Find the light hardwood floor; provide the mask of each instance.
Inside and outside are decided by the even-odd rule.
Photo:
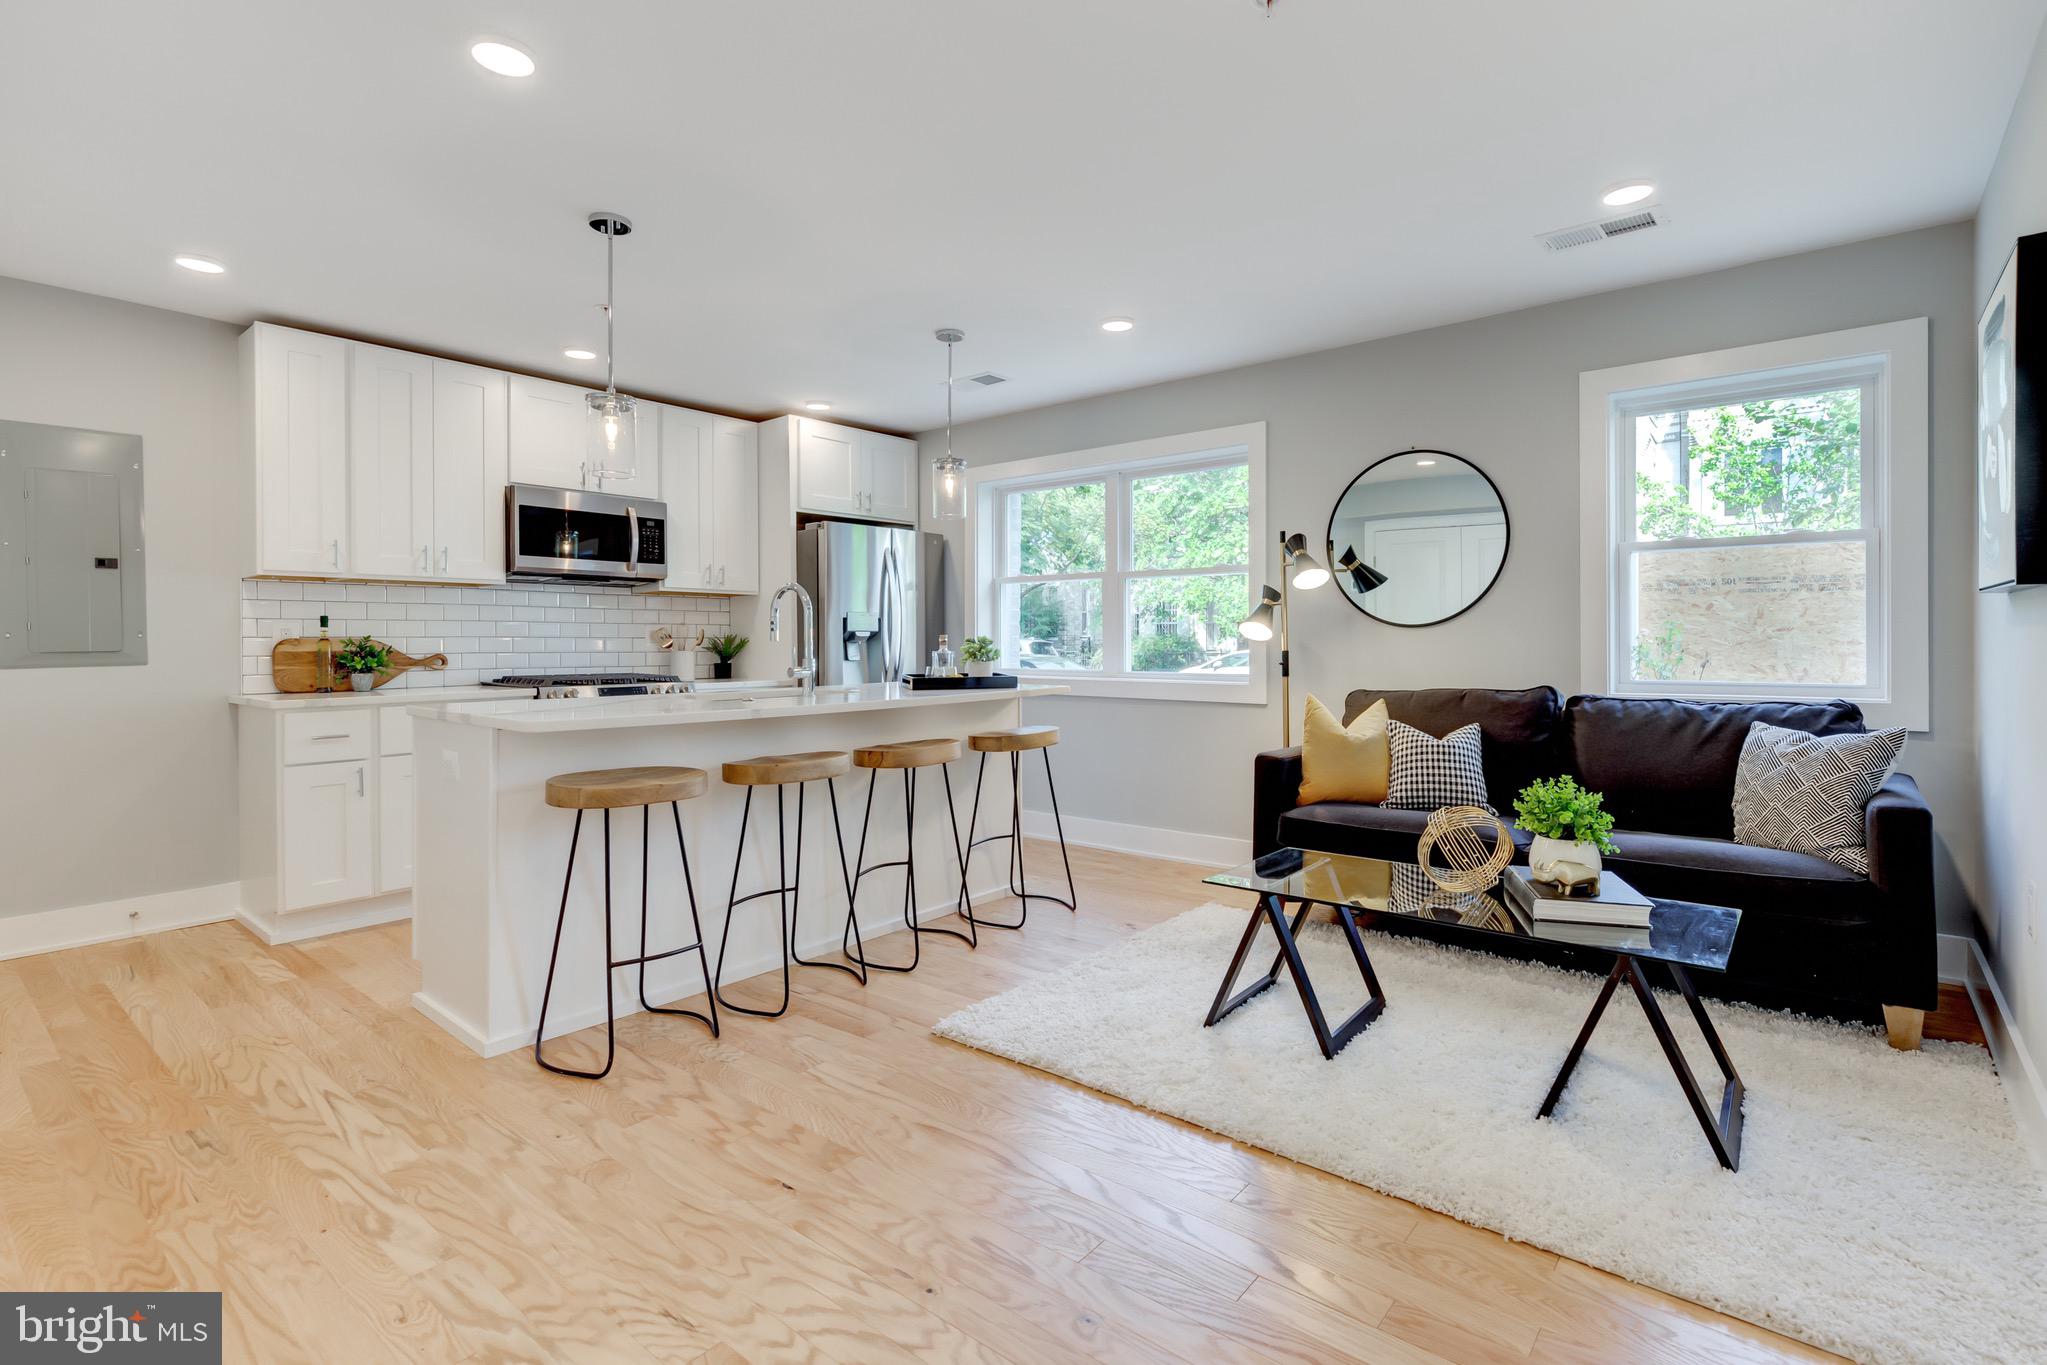
[[[1597,1271],[930,1035],[930,1023],[963,1004],[1049,972],[1209,897],[1191,866],[1075,850],[1083,913],[1034,908],[1027,931],[928,944],[922,969],[862,987],[837,973],[799,970],[791,1015],[771,1022],[728,1015],[721,1041],[690,1021],[636,1016],[621,1024],[618,1068],[602,1083],[543,1074],[523,1051],[483,1063],[412,1011],[408,926],[391,925],[294,947],[267,948],[230,923],[0,964],[0,1286],[224,1289],[229,1359],[257,1361],[1090,1361],[1755,1361],[1822,1358],[1820,1352]],[[564,1058],[602,1053],[601,1029],[565,1041]]]

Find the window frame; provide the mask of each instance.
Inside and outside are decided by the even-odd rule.
[[[1267,689],[1267,645],[1249,641],[1248,669],[1242,675],[1129,672],[1129,585],[1141,579],[1242,574],[1246,581],[1245,617],[1254,609],[1259,588],[1255,556],[1264,519],[1265,424],[1260,422],[1066,453],[969,471],[967,479],[968,535],[976,569],[965,612],[967,634],[988,634],[1002,640],[1004,665],[1014,666],[1001,608],[1005,588],[1017,584],[1098,580],[1103,584],[1102,627],[1104,670],[1043,671],[1029,680],[1070,686],[1075,694],[1263,705]],[[1253,557],[1244,564],[1161,569],[1130,569],[1132,551],[1129,509],[1132,485],[1141,478],[1238,466],[1247,467],[1249,492],[1248,547]],[[1046,575],[1007,574],[1010,527],[1005,503],[1012,493],[1096,483],[1104,483],[1104,569]]]
[[[1929,723],[1926,321],[1907,321],[1581,374],[1581,657],[1586,690],[1631,697],[1734,701],[1855,700],[1871,722],[1925,730]],[[1869,674],[1863,686],[1633,679],[1635,564],[1649,551],[1845,542],[1866,544]],[[1637,538],[1634,421],[1643,415],[1851,387],[1862,387],[1862,526],[1848,531],[1789,531],[1757,535],[1647,540]]]

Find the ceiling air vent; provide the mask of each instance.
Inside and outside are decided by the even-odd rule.
[[[990,372],[982,372],[977,374],[961,377],[955,382],[959,384],[970,384],[985,387],[995,386],[1007,382],[1006,377]]]
[[[1581,224],[1541,235],[1538,239],[1547,251],[1556,252],[1586,245],[1612,238],[1636,233],[1656,227],[1666,221],[1660,210],[1652,208],[1635,211],[1609,219]]]

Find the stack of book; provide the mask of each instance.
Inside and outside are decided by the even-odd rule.
[[[1502,885],[1514,902],[1535,920],[1642,929],[1650,924],[1653,903],[1613,872],[1602,872],[1596,892],[1569,894],[1555,885],[1531,880],[1525,867],[1511,866],[1502,873]]]

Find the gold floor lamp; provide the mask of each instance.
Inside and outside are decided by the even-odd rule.
[[[1283,747],[1291,747],[1291,708],[1289,630],[1289,587],[1309,591],[1330,581],[1332,575],[1308,550],[1304,534],[1283,532],[1280,540],[1281,588],[1263,584],[1259,605],[1240,626],[1240,632],[1247,638],[1261,643],[1273,639],[1275,607],[1278,613],[1279,665],[1282,683],[1282,707]],[[1354,547],[1348,547],[1336,561],[1337,569],[1350,575],[1359,595],[1383,585],[1388,578],[1359,558]]]

